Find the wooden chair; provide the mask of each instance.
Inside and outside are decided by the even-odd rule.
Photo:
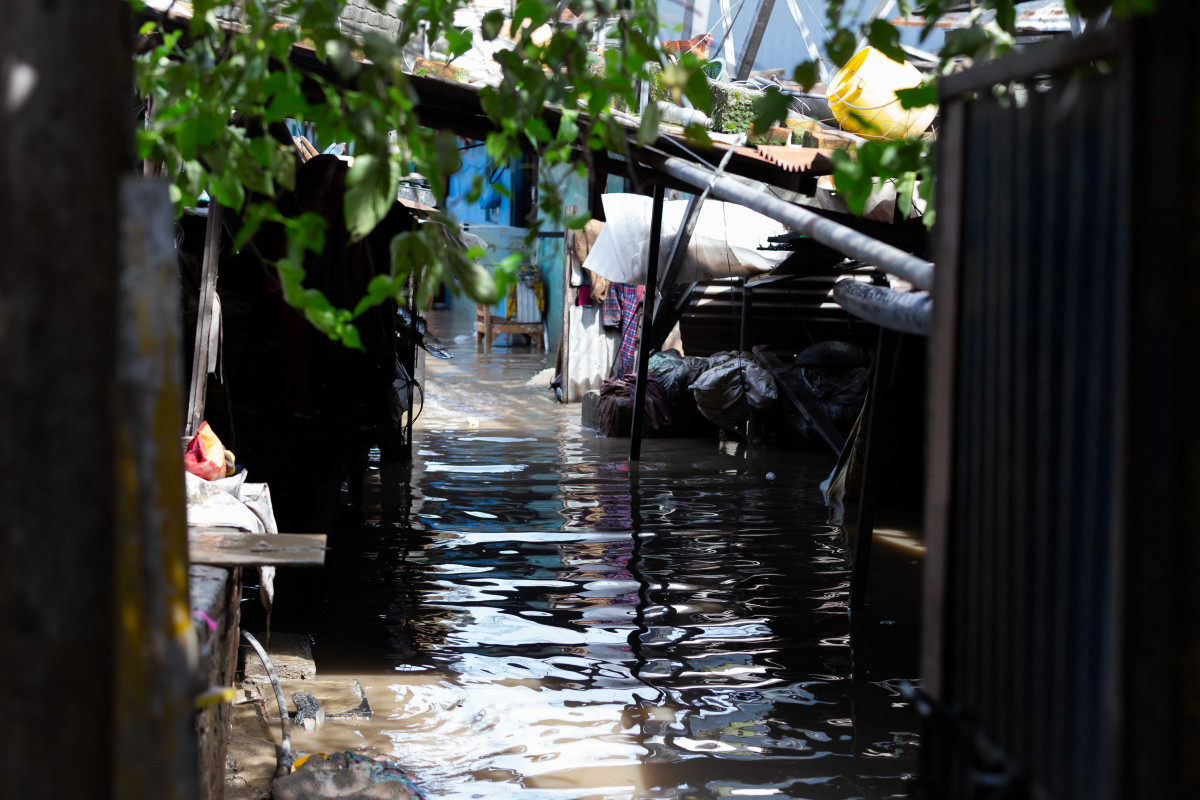
[[[476,302],[475,307],[476,317],[475,326],[476,342],[484,344],[485,352],[491,352],[495,337],[502,334],[522,334],[530,336],[535,348],[540,352],[545,352],[547,344],[545,326],[543,322],[515,322],[491,313],[491,307]]]

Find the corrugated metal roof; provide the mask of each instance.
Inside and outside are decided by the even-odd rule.
[[[833,169],[831,158],[833,151],[828,149],[783,146],[775,145],[758,145],[757,149],[760,155],[770,162],[780,167],[787,172],[809,172],[816,175],[831,174]]]
[[[1016,33],[1021,34],[1042,34],[1070,33],[1070,19],[1063,0],[1030,0],[1016,5]],[[969,27],[972,11],[955,11],[943,15],[933,27],[940,30],[953,30]],[[905,16],[898,16],[889,21],[899,27],[924,27],[926,18],[918,13]],[[987,10],[979,18],[980,24],[995,20],[995,11]]]

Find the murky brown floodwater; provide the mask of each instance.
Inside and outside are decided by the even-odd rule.
[[[832,465],[823,454],[768,453],[746,459],[703,442],[648,440],[639,472],[627,469],[627,440],[604,440],[579,427],[579,406],[558,406],[548,390],[524,382],[553,358],[518,349],[476,355],[470,340],[455,345],[455,360],[431,363],[409,498],[401,475],[372,472],[367,523],[335,532],[325,580],[276,610],[275,629],[312,634],[319,678],[354,677],[364,684],[375,715],[370,721],[328,721],[314,733],[298,732],[294,745],[303,752],[364,748],[402,763],[435,798],[679,798],[758,797],[863,798],[902,796],[915,768],[917,719],[898,697],[897,685],[915,675],[915,629],[919,547],[899,533],[889,538],[900,546],[877,546],[871,612],[857,620],[853,648],[847,614],[848,553],[842,528],[830,525],[817,485]],[[241,739],[275,735],[241,712]]]

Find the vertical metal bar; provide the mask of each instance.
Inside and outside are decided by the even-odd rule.
[[[665,188],[660,184],[655,184],[653,191],[652,214],[645,294],[642,306],[641,321],[641,335],[639,339],[639,354],[637,366],[637,377],[633,402],[630,441],[630,461],[637,463],[640,459],[641,443],[645,412],[644,405],[647,387],[649,353],[651,346],[647,326],[647,309],[653,307],[657,291],[657,279]]]
[[[1032,606],[1029,602],[1032,585],[1033,530],[1030,512],[1030,496],[1036,489],[1031,478],[1033,471],[1031,439],[1034,434],[1034,422],[1031,414],[1033,355],[1037,340],[1033,329],[1038,293],[1034,290],[1032,245],[1035,240],[1040,212],[1035,194],[1036,177],[1040,172],[1040,147],[1034,146],[1032,132],[1040,106],[1035,98],[1026,107],[1014,113],[1014,163],[1029,165],[1015,172],[1014,194],[1016,202],[1013,232],[1013,335],[1011,340],[1015,356],[1012,368],[1014,399],[1012,468],[1016,471],[1010,520],[1014,530],[1011,617],[1013,627],[1011,661],[1014,666],[1012,702],[1022,712],[1013,729],[1013,738],[1021,744],[1023,754],[1027,753],[1035,717],[1030,711],[1030,687],[1032,683]]]
[[[575,299],[572,285],[573,261],[572,250],[574,233],[567,230],[564,235],[562,310],[562,328],[560,336],[562,403],[573,402],[570,355],[570,308]],[[564,218],[577,214],[577,206],[571,205],[564,208]]]
[[[1054,96],[1035,94],[1032,101],[1038,105],[1037,138],[1043,149],[1043,168],[1038,175],[1041,186],[1035,196],[1038,201],[1042,230],[1035,257],[1041,285],[1035,319],[1037,343],[1032,414],[1034,418],[1033,498],[1031,537],[1034,544],[1032,585],[1033,633],[1032,651],[1034,660],[1031,716],[1042,721],[1033,725],[1030,750],[1038,760],[1035,767],[1047,775],[1052,767],[1040,754],[1049,754],[1047,707],[1054,702],[1050,687],[1052,653],[1050,564],[1052,539],[1056,534],[1050,519],[1051,482],[1053,474],[1050,464],[1052,427],[1049,415],[1054,403],[1051,384],[1056,370],[1055,350],[1058,337],[1054,309],[1057,300],[1059,279],[1054,247],[1059,198],[1055,190],[1056,151],[1055,147]]]
[[[739,81],[745,81],[749,76],[775,4],[775,0],[759,0],[751,27],[741,48],[741,55],[736,71],[735,79]]]
[[[678,318],[668,310],[675,293],[676,282],[697,224],[700,211],[709,195],[711,186],[706,186],[699,192],[691,195],[667,258],[665,275],[661,281],[662,290],[657,302],[651,308],[651,347],[657,347],[666,339]],[[728,147],[714,171],[720,176],[733,154],[735,147]],[[680,303],[680,308],[690,293],[693,283]],[[735,142],[739,144],[744,141],[744,135],[740,135]]]
[[[1071,796],[1073,771],[1081,743],[1074,739],[1069,723],[1073,710],[1073,681],[1083,677],[1073,674],[1079,634],[1073,624],[1078,618],[1076,595],[1080,574],[1079,565],[1075,563],[1083,536],[1078,495],[1081,483],[1078,464],[1080,383],[1085,373],[1084,359],[1080,351],[1080,326],[1083,314],[1079,269],[1078,239],[1083,229],[1083,211],[1079,203],[1067,203],[1064,208],[1066,219],[1061,238],[1073,246],[1063,248],[1058,266],[1062,279],[1062,302],[1057,310],[1060,328],[1059,344],[1063,361],[1057,376],[1058,403],[1050,412],[1059,423],[1055,436],[1056,459],[1055,503],[1057,532],[1052,582],[1057,594],[1054,618],[1056,659],[1053,671],[1053,695],[1056,699],[1051,720],[1052,745],[1060,755],[1051,790]],[[1064,163],[1057,173],[1064,197],[1073,197],[1084,167],[1079,140],[1084,133],[1079,117],[1080,95],[1065,86],[1059,97],[1060,102],[1056,130],[1056,148],[1062,148]]]
[[[418,310],[416,301],[417,289],[418,285],[414,275],[409,276],[409,295],[408,299],[409,315],[413,329],[412,336],[408,337],[409,343],[404,354],[404,364],[409,376],[409,381],[406,389],[408,406],[405,422],[404,451],[406,461],[411,465],[413,448],[413,431],[416,413],[414,406],[414,382],[417,376],[417,355],[416,332]],[[424,389],[422,386],[422,405],[425,399]],[[486,311],[490,318],[491,309],[487,306]],[[361,481],[362,476],[356,478]]]
[[[860,495],[860,502],[853,553],[850,601],[851,612],[860,610],[865,602],[868,584],[874,521],[882,466],[880,448],[887,433],[891,387],[901,335],[886,328],[880,328],[878,350],[867,412],[866,439]]]
[[[1130,232],[1132,228],[1131,160],[1126,155],[1133,139],[1134,121],[1127,115],[1119,114],[1109,122],[1114,134],[1104,155],[1113,171],[1113,215],[1106,226],[1113,234],[1112,343],[1113,383],[1111,417],[1113,436],[1109,479],[1115,488],[1108,503],[1112,521],[1108,535],[1109,557],[1108,571],[1109,593],[1104,599],[1106,620],[1110,635],[1105,644],[1110,667],[1103,702],[1108,712],[1102,726],[1106,749],[1102,757],[1107,765],[1103,778],[1109,788],[1107,799],[1121,796],[1133,757],[1120,757],[1125,751],[1125,737],[1134,737],[1138,732],[1123,719],[1135,700],[1122,692],[1126,674],[1123,658],[1129,638],[1124,626],[1127,579],[1132,570],[1127,570],[1126,492],[1133,489],[1126,472],[1130,463],[1128,447],[1129,349],[1129,300]],[[1137,63],[1125,53],[1126,66],[1120,71],[1112,88],[1112,106],[1119,107],[1134,96]],[[1097,27],[1107,22],[1107,13]],[[1193,92],[1197,85],[1193,77]]]
[[[719,0],[719,5],[721,13],[720,19],[725,27],[721,39],[723,46],[713,49],[722,49],[722,54],[729,68],[732,68],[736,63],[735,52],[732,37],[732,28],[733,22],[731,15],[730,0]]]
[[[956,633],[960,639],[963,658],[960,672],[961,686],[955,697],[969,707],[978,709],[984,666],[981,662],[981,632],[987,563],[983,553],[986,544],[983,538],[983,493],[986,419],[984,413],[986,324],[985,301],[988,219],[989,213],[985,203],[976,202],[969,208],[968,245],[963,264],[964,301],[964,353],[962,421],[965,431],[960,447],[961,497],[959,501],[962,524],[957,532],[961,536],[964,561],[961,598],[963,611]],[[971,149],[975,155],[971,162],[971,193],[973,197],[987,197],[993,176],[989,157],[990,129],[986,103],[976,103],[972,117]]]
[[[953,560],[950,548],[955,460],[956,401],[958,374],[959,318],[961,301],[959,285],[963,235],[964,152],[967,116],[966,104],[960,102],[942,102],[943,123],[938,151],[938,197],[939,221],[935,245],[938,268],[935,272],[933,327],[930,338],[930,396],[929,461],[925,502],[926,551],[922,605],[921,677],[924,689],[940,700],[946,695],[946,663],[951,649],[947,640],[951,583],[949,572]]]
[[[739,340],[739,352],[745,352],[748,348],[748,329],[751,305],[751,300],[753,289],[747,285],[746,281],[743,277],[741,284],[742,292],[740,307],[741,315],[740,321]]]
[[[829,68],[822,59],[820,50],[805,20],[796,0],[786,0],[787,7],[800,33],[811,60],[816,63],[823,81],[827,81],[829,77]]]

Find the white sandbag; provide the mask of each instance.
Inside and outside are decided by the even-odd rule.
[[[764,251],[757,248],[769,245],[769,237],[787,233],[786,226],[740,205],[708,200],[701,206],[695,230],[688,247],[677,281],[686,283],[732,277],[750,277],[768,272],[790,255],[789,251]],[[606,223],[583,266],[611,281],[632,284],[644,284],[646,279],[652,206],[652,198],[633,194],[605,194],[603,198]],[[688,201],[681,200],[664,203],[659,273],[662,279],[671,246],[682,220]]]

